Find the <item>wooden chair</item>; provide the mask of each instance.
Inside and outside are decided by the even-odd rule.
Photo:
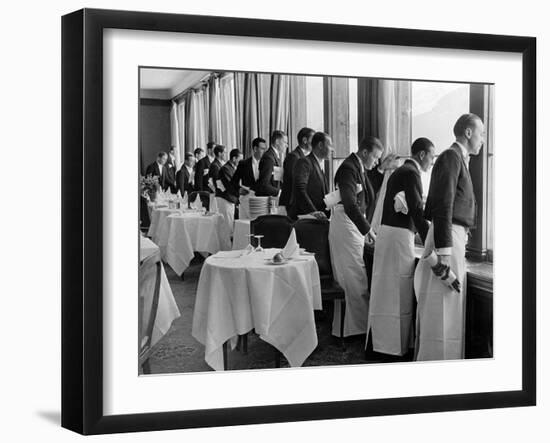
[[[284,248],[288,240],[293,226],[290,218],[284,215],[279,215],[273,214],[260,216],[250,222],[250,232],[254,235],[261,235],[265,236],[261,240],[261,246],[264,248]]]
[[[152,340],[153,330],[157,314],[160,294],[161,272],[161,263],[159,253],[149,256],[140,263],[139,272],[139,302],[138,306],[139,318],[139,324],[138,328],[139,332],[139,369],[145,374],[150,374],[149,358],[152,353]]]
[[[300,246],[306,249],[306,251],[314,253],[319,269],[321,284],[321,293],[323,301],[333,301],[340,300],[342,304],[340,320],[341,325],[340,328],[342,349],[346,349],[343,334],[345,311],[345,293],[341,286],[334,280],[331,262],[328,236],[329,228],[329,220],[298,219],[294,225],[298,242]]]

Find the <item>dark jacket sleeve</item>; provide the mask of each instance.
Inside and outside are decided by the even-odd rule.
[[[422,184],[419,176],[411,172],[410,176],[405,181],[406,185],[405,190],[405,198],[409,209],[409,213],[420,236],[423,244],[424,244],[429,227],[428,221],[424,218],[424,214],[422,200]]]
[[[221,169],[218,165],[218,164],[214,162],[210,165],[209,170],[209,174],[208,172],[209,180],[211,177],[214,188],[217,188],[216,184],[216,180],[218,180],[220,171]],[[212,193],[212,189],[208,186],[208,189],[205,189]]]
[[[283,179],[281,195],[279,204],[282,205],[287,206],[291,203],[291,199],[293,184],[295,173],[294,169],[299,159],[295,153],[289,153],[286,157],[283,164]]]
[[[271,184],[271,181],[275,164],[272,158],[264,155],[261,159],[259,165],[258,193],[267,196],[277,196],[279,192],[279,189]]]
[[[354,171],[347,167],[340,173],[337,182],[340,193],[342,203],[346,214],[356,226],[362,235],[366,235],[370,230],[371,228],[365,216],[361,211],[357,202],[357,184],[359,181],[355,176]],[[366,192],[364,189],[362,193]],[[361,198],[365,198],[362,195]]]
[[[430,190],[433,191],[431,196],[432,200],[432,208],[431,213],[434,226],[434,240],[436,249],[448,247],[452,247],[452,224],[453,210],[458,179],[461,168],[461,160],[458,153],[449,149],[439,156],[438,165],[432,171]]]
[[[204,166],[204,162],[199,160],[196,164],[195,177],[195,190],[200,191],[204,190],[203,187],[203,177],[205,168]]]
[[[301,207],[301,213],[308,213],[315,212],[316,209],[307,191],[308,182],[312,170],[310,162],[305,158],[295,161],[294,176],[293,178],[294,182],[293,186],[295,193],[294,192],[295,206],[299,204],[300,209]]]
[[[373,188],[374,194],[375,192],[375,199],[378,194],[381,188],[384,178],[384,174],[379,171],[377,167],[367,171],[367,176]]]
[[[222,183],[225,189],[222,193],[222,197],[228,201],[232,203],[237,203],[238,199],[237,195],[233,190],[231,183],[232,176],[231,171],[228,167],[222,167],[219,172],[218,178]]]

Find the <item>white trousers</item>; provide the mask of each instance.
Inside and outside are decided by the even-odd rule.
[[[428,263],[421,259],[415,273],[414,286],[418,302],[416,332],[417,336],[416,345],[416,360],[436,360],[459,359],[464,358],[465,314],[466,292],[466,273],[465,250],[467,239],[467,232],[464,227],[457,225],[452,225],[452,240],[453,244],[450,265],[462,285],[460,294],[449,288],[434,275]],[[434,250],[433,224],[428,231],[423,258]]]
[[[250,218],[249,205],[249,195],[243,195],[239,197],[239,219],[244,220],[249,220]]]
[[[414,326],[412,322],[414,292],[413,290],[415,263],[414,246],[414,235],[409,229],[381,225],[378,232],[375,247],[370,299],[368,328],[372,335],[373,350],[382,353],[402,356],[408,351],[409,345],[414,345]]]
[[[335,279],[344,290],[346,303],[343,332],[344,336],[363,334],[367,331],[368,309],[368,281],[365,264],[363,259],[364,243],[364,237],[345,213],[343,206],[339,204],[334,209],[329,228],[329,240],[332,265]],[[332,334],[340,337],[340,316],[341,304],[338,300],[334,306],[334,313]]]

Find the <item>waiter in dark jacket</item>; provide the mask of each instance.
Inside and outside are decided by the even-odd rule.
[[[182,197],[187,192],[188,197],[194,190],[194,184],[195,172],[194,168],[196,159],[193,153],[189,152],[185,154],[185,160],[179,171],[177,172],[176,179],[179,191]]]
[[[272,133],[270,141],[271,145],[269,149],[265,152],[260,161],[259,168],[259,175],[258,186],[256,196],[267,196],[278,197],[280,192],[280,183],[282,176],[281,160],[280,159],[281,155],[286,149],[288,145],[287,135],[282,131],[276,130]]]
[[[327,178],[324,172],[324,164],[332,148],[332,142],[331,138],[328,134],[321,132],[316,132],[312,138],[312,151],[308,156],[298,159],[294,167],[294,173],[291,203],[289,215],[295,219],[298,215],[311,214],[318,218],[327,218],[329,214],[323,199],[329,190],[328,185]]]
[[[430,225],[424,217],[422,196],[423,192],[420,172],[428,172],[432,166],[435,154],[433,143],[428,138],[419,138],[412,143],[411,152],[412,156],[400,167],[393,172],[388,181],[384,200],[381,224],[376,239],[370,299],[368,331],[372,333],[373,351],[401,357],[406,354],[412,341],[414,327],[412,323],[413,293],[415,262],[414,235],[418,231],[423,243]]]
[[[177,191],[177,180],[176,182],[177,165],[175,153],[175,147],[171,146],[169,150],[166,165],[166,180],[171,193],[176,195]]]
[[[195,187],[196,191],[213,192],[208,186],[209,176],[209,169],[211,164],[214,160],[214,155],[213,150],[217,143],[211,142],[207,142],[207,155],[203,157],[196,163],[195,172]],[[202,204],[205,208],[209,208],[209,199],[204,193],[201,197]]]
[[[288,215],[294,217],[292,214],[291,202],[293,186],[294,168],[298,160],[305,157],[310,154],[312,147],[312,138],[315,132],[312,128],[304,127],[298,133],[298,146],[285,157],[283,165],[283,180],[279,204],[280,206],[284,206]]]
[[[424,214],[432,223],[427,235],[423,257],[427,257],[435,251],[438,262],[436,269],[445,271],[452,270],[461,284],[460,292],[450,289],[435,275],[426,260],[420,260],[415,273],[415,290],[418,301],[417,314],[417,337],[416,360],[464,359],[464,336],[466,291],[464,279],[466,273],[465,252],[469,229],[475,225],[476,205],[469,169],[469,155],[477,155],[483,146],[485,135],[484,124],[478,116],[470,113],[462,115],[457,121],[453,129],[456,140],[451,147],[440,154],[434,165]]]
[[[152,163],[147,166],[145,174],[147,176],[149,175],[158,177],[159,184],[162,190],[166,190],[169,186],[168,182],[166,178],[166,172],[167,152],[162,151],[157,154],[156,161]]]
[[[231,180],[236,170],[238,164],[242,158],[241,152],[237,149],[232,149],[229,154],[229,159],[219,170],[217,178],[214,182],[214,185],[216,189],[215,197],[219,213],[223,216],[230,233],[231,235],[233,232],[233,226],[235,210],[235,205],[238,201],[238,196],[231,184]],[[217,157],[213,165],[214,165],[218,159]]]
[[[375,205],[375,191],[366,172],[376,166],[384,150],[382,143],[375,137],[369,136],[362,140],[357,150],[345,159],[337,170],[334,181],[340,195],[340,201],[334,208],[329,229],[329,237],[331,256],[335,278],[344,289],[346,305],[343,332],[344,336],[366,333],[368,316],[368,280],[363,257],[364,243],[374,241],[375,236],[366,213],[373,211],[368,208]],[[335,303],[332,335],[340,336],[340,315],[341,303]]]

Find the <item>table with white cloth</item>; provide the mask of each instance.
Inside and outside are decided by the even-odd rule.
[[[207,215],[196,212],[182,212],[178,211],[167,216],[163,225],[158,231],[158,242],[163,260],[179,275],[185,271],[193,258],[195,252],[214,254],[221,250],[231,250],[229,231],[221,214],[213,214]]]
[[[164,269],[161,262],[161,277],[158,307],[152,334],[151,347],[155,345],[168,331],[173,321],[180,316],[180,312],[177,306]],[[155,254],[160,254],[159,247],[146,237],[140,235],[140,262]],[[150,306],[152,302],[153,293],[146,295],[151,298],[144,300],[144,306]],[[139,321],[146,322],[149,315],[145,315],[146,319],[139,319]]]
[[[232,250],[241,250],[246,248],[249,243],[250,227],[250,220],[244,219],[238,219],[234,221],[233,239]]]
[[[151,223],[147,234],[155,243],[159,244],[159,232],[161,232],[164,227],[165,222],[167,217],[171,214],[180,212],[180,209],[173,209],[166,207],[154,207],[151,212],[150,218]]]
[[[314,315],[314,310],[322,310],[320,280],[318,266],[313,256],[302,255],[283,264],[277,265],[271,264],[270,259],[281,249],[267,249],[263,251],[240,256],[243,251],[228,251],[209,257],[204,263],[199,279],[193,317],[192,335],[201,343],[205,345],[205,360],[214,370],[224,370],[223,346],[229,340],[234,347],[238,335],[245,334],[254,329],[261,339],[272,345],[285,356],[291,366],[301,366],[318,344]]]

